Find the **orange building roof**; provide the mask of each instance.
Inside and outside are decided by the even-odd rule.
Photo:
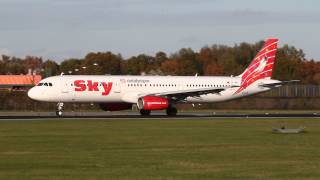
[[[39,83],[39,81],[43,78],[39,75],[0,75],[0,85],[34,85]]]

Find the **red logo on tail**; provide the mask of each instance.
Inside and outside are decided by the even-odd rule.
[[[241,76],[241,84],[240,88],[234,93],[237,94],[239,93],[256,81],[260,79],[262,79],[271,78],[272,74],[272,71],[275,59],[277,48],[278,39],[269,39],[267,40],[266,40],[264,45],[263,47],[255,57],[254,59],[248,67]]]

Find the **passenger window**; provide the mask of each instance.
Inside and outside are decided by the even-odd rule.
[[[49,83],[49,86],[52,86],[52,83]],[[72,85],[72,84],[71,83],[71,85]]]

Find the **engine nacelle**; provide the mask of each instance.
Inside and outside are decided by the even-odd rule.
[[[99,104],[100,108],[105,111],[118,111],[123,110],[130,109],[132,108],[132,104],[126,103],[103,103]]]
[[[169,102],[167,98],[165,98],[154,96],[145,96],[138,99],[138,103],[137,104],[139,109],[150,110],[160,110],[167,109],[169,105]]]

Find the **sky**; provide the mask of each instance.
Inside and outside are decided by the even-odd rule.
[[[320,60],[320,53],[318,49],[320,40],[320,0],[270,0],[266,1],[248,0],[112,0],[0,0],[0,54],[22,57],[27,55],[40,56],[46,59],[52,59],[58,62],[68,58],[83,58],[88,52],[109,51],[122,54],[125,58],[144,53],[152,56],[159,51],[163,51],[169,54],[176,52],[182,48],[189,47],[197,51],[206,45],[221,44],[232,46],[242,42],[254,43],[269,37],[276,37],[280,39],[280,45],[289,44],[304,51],[308,59]]]

